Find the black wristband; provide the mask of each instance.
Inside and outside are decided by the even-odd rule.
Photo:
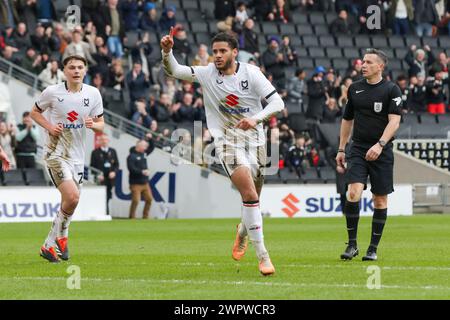
[[[338,149],[338,153],[343,152],[341,153],[345,153],[345,150],[343,149]]]

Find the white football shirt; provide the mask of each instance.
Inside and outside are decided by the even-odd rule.
[[[85,154],[85,129],[84,120],[87,116],[94,118],[99,117],[103,115],[103,105],[101,95],[97,88],[89,85],[83,84],[81,90],[75,93],[68,90],[66,82],[49,86],[42,92],[35,105],[40,111],[46,111],[44,115],[51,124],[55,125],[59,123],[63,124],[64,129],[62,133],[59,137],[50,136],[47,131],[44,149],[44,160],[50,160],[59,158],[74,164],[84,164]]]
[[[191,67],[194,79],[194,81],[198,82],[202,87],[208,129],[216,141],[232,145],[241,145],[242,141],[246,141],[246,145],[251,146],[259,146],[265,144],[265,136],[262,123],[258,124],[256,128],[245,131],[240,129],[234,129],[235,125],[243,118],[250,118],[260,112],[263,108],[261,102],[262,99],[266,99],[277,92],[272,84],[271,84],[258,67],[247,63],[237,62],[236,72],[232,75],[223,75],[212,62],[206,66],[195,66]]]

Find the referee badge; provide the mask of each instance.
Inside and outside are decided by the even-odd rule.
[[[382,108],[382,102],[375,102],[374,105],[374,111],[378,113],[381,112]]]

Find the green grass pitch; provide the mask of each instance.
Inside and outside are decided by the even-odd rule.
[[[339,261],[339,256],[345,247],[346,232],[344,218],[275,219],[266,217],[264,227],[266,243],[277,271],[274,276],[264,277],[259,274],[253,246],[249,246],[249,250],[241,262],[231,260],[231,251],[238,219],[202,220],[115,220],[111,222],[72,222],[70,242],[71,261],[52,265],[38,256],[39,248],[50,227],[50,223],[32,223],[0,224],[0,299],[157,299],[162,300],[183,299],[284,299],[450,299],[450,215],[421,215],[411,217],[389,217],[379,249],[379,262],[361,262],[369,241],[371,218],[361,218],[359,230],[360,257],[348,262]],[[80,267],[81,289],[67,289],[68,267],[73,265]],[[367,266],[379,266],[381,289],[369,289]]]

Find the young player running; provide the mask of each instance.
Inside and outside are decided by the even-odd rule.
[[[53,222],[50,232],[40,250],[40,255],[51,262],[57,262],[69,259],[68,240],[68,228],[80,197],[80,188],[83,182],[85,151],[85,128],[98,132],[102,132],[104,127],[102,98],[99,91],[94,87],[82,83],[87,70],[87,62],[82,56],[72,55],[63,60],[64,71],[67,81],[63,83],[47,87],[42,93],[32,109],[31,115],[32,119],[47,131],[47,139],[44,149],[44,160],[53,183],[58,189],[61,194],[61,207]]]

